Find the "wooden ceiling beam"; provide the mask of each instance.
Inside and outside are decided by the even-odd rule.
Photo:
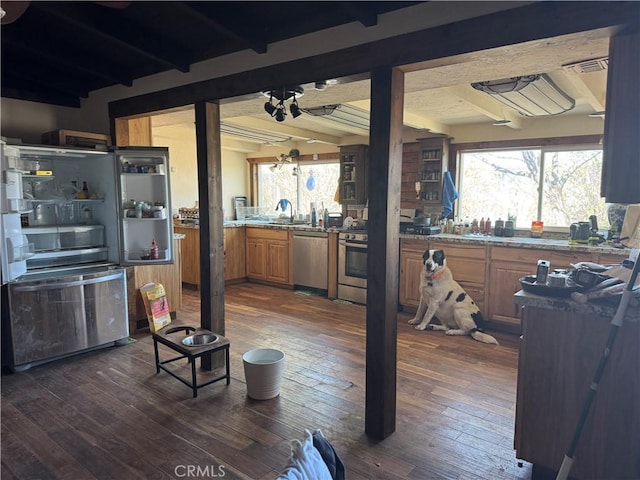
[[[244,45],[260,55],[266,53],[268,44],[256,35],[250,35],[246,32],[240,32],[235,28],[224,24],[218,20],[213,18],[208,12],[203,9],[203,5],[197,4],[186,5],[180,2],[175,2],[174,7],[183,13],[200,22]]]
[[[202,99],[223,99],[246,95],[285,81],[291,84],[304,84],[314,82],[319,78],[335,78],[363,73],[384,65],[399,66],[476,51],[579,32],[623,25],[638,15],[640,4],[636,2],[535,2],[525,6],[406,34],[315,56],[202,81],[111,102],[109,106],[110,117],[119,117],[191,104]]]
[[[105,60],[98,58],[91,59],[87,58],[82,64],[75,61],[71,58],[61,55],[60,50],[54,50],[48,46],[43,44],[36,47],[30,44],[16,41],[8,37],[3,37],[3,48],[7,47],[18,55],[22,52],[29,56],[39,57],[47,63],[66,70],[71,74],[75,72],[80,75],[95,77],[111,82],[130,87],[134,84],[131,76],[122,74],[123,66],[111,65]],[[40,64],[38,66],[41,72],[47,71],[47,67]]]
[[[81,29],[105,41],[146,57],[168,68],[175,69],[184,73],[190,71],[191,56],[173,46],[171,42],[167,39],[160,37],[142,25],[130,21],[115,13],[113,9],[104,8],[99,16],[90,15],[71,5],[65,5],[60,3],[52,4],[48,2],[36,2],[34,6],[59,20],[67,23],[72,28]],[[109,26],[118,25],[118,32],[110,31]]]
[[[367,4],[367,2],[353,2],[349,1],[347,2],[339,2],[340,8],[347,12],[347,13],[351,15],[360,23],[366,27],[370,27],[378,25],[378,15],[369,11],[362,6]]]

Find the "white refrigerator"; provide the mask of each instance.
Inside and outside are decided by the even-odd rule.
[[[130,147],[105,150],[88,150],[60,147],[2,144],[1,234],[0,253],[2,261],[2,364],[14,371],[24,370],[34,365],[91,349],[128,342],[128,328],[125,266],[173,263],[173,228],[171,214],[168,149],[161,147]]]

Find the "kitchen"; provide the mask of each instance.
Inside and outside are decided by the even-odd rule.
[[[494,128],[498,128],[500,127],[496,127]],[[281,153],[283,152],[279,152],[277,153]]]

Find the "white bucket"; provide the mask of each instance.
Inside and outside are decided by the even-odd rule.
[[[250,398],[258,400],[265,400],[273,398],[279,395],[281,380],[284,367],[284,360],[285,356],[283,352],[275,349],[254,349],[243,354],[243,360],[247,389],[247,393]]]

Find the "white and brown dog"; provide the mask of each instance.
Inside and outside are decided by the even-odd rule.
[[[416,316],[407,322],[419,330],[429,329],[445,331],[447,335],[469,335],[474,339],[483,343],[498,344],[495,338],[483,332],[484,318],[475,302],[453,278],[450,270],[447,266],[444,251],[440,250],[426,250],[423,255],[424,268],[421,275],[420,286],[420,301]],[[440,321],[440,325],[431,323],[434,317]]]

